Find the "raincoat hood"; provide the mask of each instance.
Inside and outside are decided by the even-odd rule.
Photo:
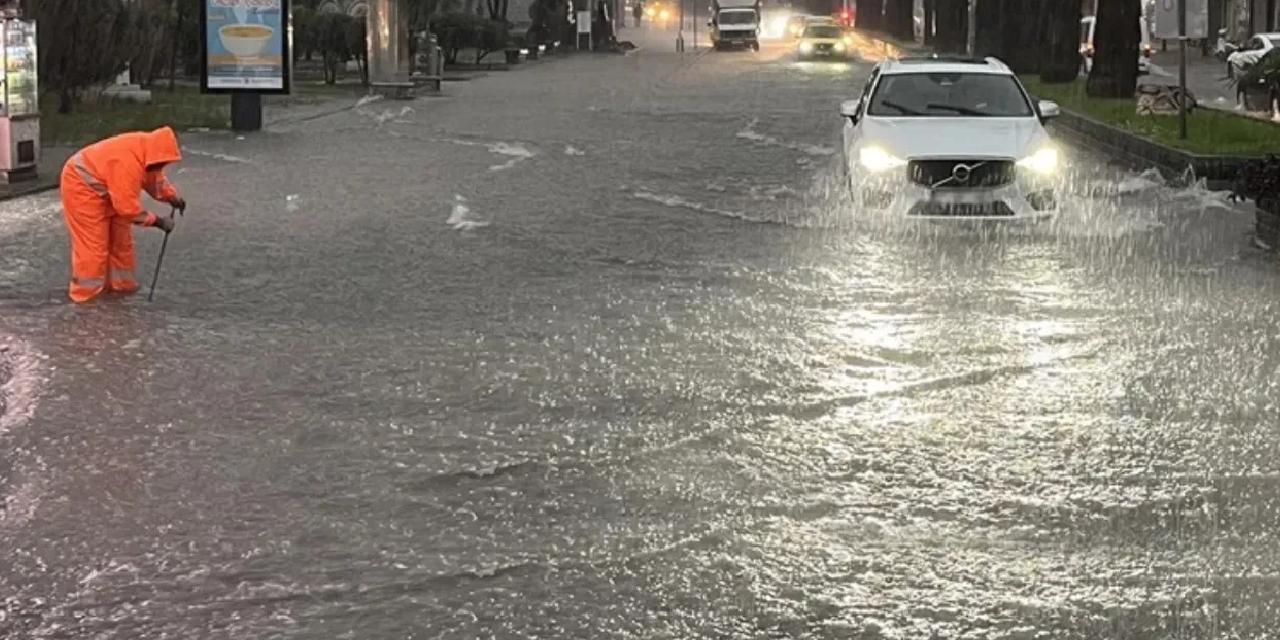
[[[145,133],[143,154],[144,166],[153,167],[159,165],[165,165],[181,161],[182,157],[177,138],[172,128],[165,126],[149,132]]]

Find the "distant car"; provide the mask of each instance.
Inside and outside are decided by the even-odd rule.
[[[1057,211],[1060,154],[1041,123],[1060,114],[1059,106],[1046,100],[1034,103],[1012,70],[998,60],[934,56],[883,61],[874,68],[860,98],[841,103],[840,113],[844,118],[844,164],[851,196],[859,211],[883,211],[906,218],[940,220],[1037,220],[1052,217]]]
[[[786,22],[785,31],[786,36],[793,39],[798,39],[801,37],[807,22],[812,16],[800,15],[788,17]]]
[[[1252,37],[1242,46],[1227,57],[1227,76],[1232,77],[1245,66],[1255,64],[1268,52],[1280,44],[1280,33],[1260,33]]]
[[[829,58],[848,59],[850,44],[842,30],[838,26],[825,24],[809,24],[804,30],[799,44],[797,48],[799,59],[806,60],[817,58]]]

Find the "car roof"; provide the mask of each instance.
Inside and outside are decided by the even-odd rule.
[[[836,23],[835,18],[828,16],[806,16],[805,20],[809,22],[822,23],[828,22],[832,23]]]
[[[995,57],[978,58],[932,54],[927,56],[892,59],[880,62],[880,74],[887,75],[914,73],[971,73],[1005,75],[1013,75],[1011,69]]]

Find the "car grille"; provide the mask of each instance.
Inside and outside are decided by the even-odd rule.
[[[987,160],[971,159],[969,160],[913,160],[908,163],[907,171],[909,179],[913,182],[927,187],[946,188],[989,188],[1003,186],[1013,182],[1016,174],[1016,164],[1009,160]],[[967,177],[961,169],[959,178],[956,169],[959,164],[969,168]]]
[[[815,45],[815,51],[829,51],[832,49],[833,45],[829,43],[820,43]]]
[[[908,216],[955,217],[959,218],[968,217],[1014,217],[1014,211],[1004,202],[998,201],[987,203],[941,203],[923,202],[915,204],[908,212]]]

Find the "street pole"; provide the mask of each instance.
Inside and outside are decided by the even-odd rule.
[[[676,47],[678,52],[683,53],[685,48],[684,45],[683,30],[685,18],[684,17],[684,9],[686,0],[679,0],[678,22],[679,21]]]
[[[968,55],[972,56],[976,55],[976,28],[977,6],[978,0],[970,0],[968,4],[968,12],[967,47]]]
[[[692,12],[693,49],[696,54],[698,44],[697,31],[698,24],[697,23],[697,6],[698,0],[690,0],[691,4]]]
[[[1177,0],[1178,6],[1179,60],[1179,103],[1180,139],[1188,139],[1188,129],[1186,103],[1187,87],[1186,89],[1187,45],[1187,0]]]

